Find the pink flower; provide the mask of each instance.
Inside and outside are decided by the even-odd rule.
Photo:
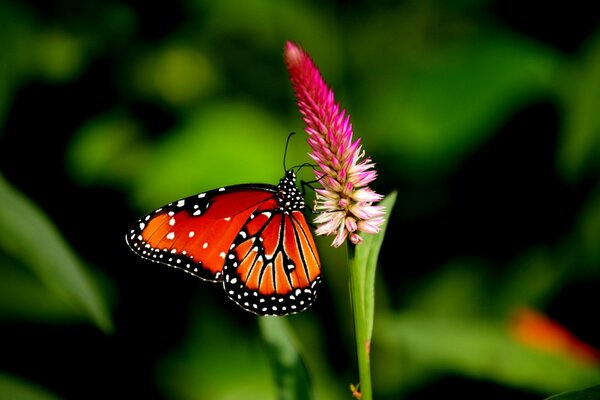
[[[303,49],[294,43],[288,41],[285,46],[284,58],[297,99],[299,110],[306,124],[306,130],[312,151],[309,155],[319,167],[314,171],[322,189],[316,189],[316,204],[315,209],[319,214],[314,221],[317,226],[316,235],[335,235],[333,246],[338,247],[348,238],[353,244],[358,244],[362,239],[357,232],[377,233],[383,221],[383,208],[372,204],[383,198],[367,186],[378,176],[369,157],[365,158],[359,139],[353,141],[352,126],[347,115],[335,101],[333,91],[327,86],[310,57]]]

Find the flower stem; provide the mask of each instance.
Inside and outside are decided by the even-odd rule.
[[[358,265],[355,255],[355,245],[348,241],[348,258],[350,274],[350,291],[353,314],[356,348],[358,365],[360,384],[361,400],[372,400],[372,392],[370,366],[370,341],[368,338],[368,325],[366,320],[364,290],[365,279],[364,274],[365,266]]]

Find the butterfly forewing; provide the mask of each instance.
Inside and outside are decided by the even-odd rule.
[[[144,258],[182,269],[203,279],[211,281],[220,281],[226,255],[234,239],[251,214],[261,205],[265,203],[277,204],[274,198],[275,186],[254,184],[256,185],[237,185],[210,191],[174,202],[160,208],[140,219],[130,230],[126,237],[127,242],[134,252]]]

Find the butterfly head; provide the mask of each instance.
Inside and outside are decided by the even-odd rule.
[[[280,210],[284,212],[290,212],[296,210],[303,210],[305,207],[304,199],[302,194],[296,185],[296,174],[291,170],[287,170],[285,176],[282,178],[277,186],[278,192],[278,197]]]

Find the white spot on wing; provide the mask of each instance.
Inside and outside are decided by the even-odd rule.
[[[174,239],[175,235],[175,233],[174,232],[170,232],[166,237],[167,239],[172,240]]]
[[[185,200],[179,200],[177,204],[178,207],[183,207],[185,204]]]
[[[140,230],[143,230],[145,227],[145,223],[141,222],[140,222],[139,226]]]
[[[191,239],[195,234],[195,232],[194,231],[190,231],[188,235]]]
[[[175,218],[171,218],[169,221],[169,225],[172,226],[174,226],[176,221],[175,222]]]

